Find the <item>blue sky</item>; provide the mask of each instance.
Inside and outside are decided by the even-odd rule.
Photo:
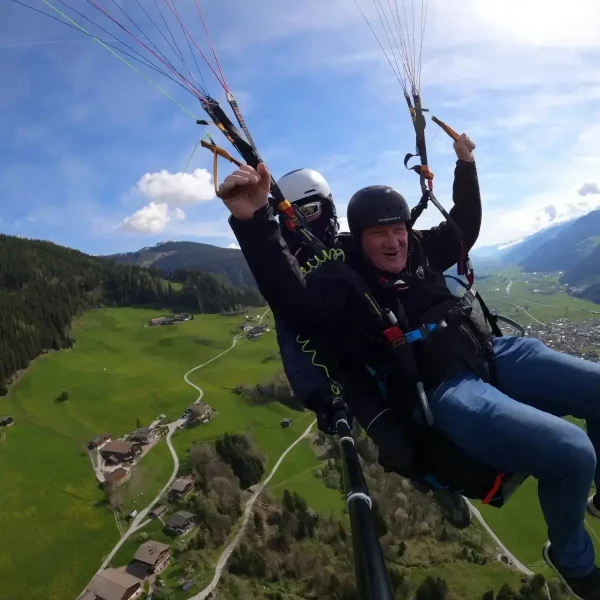
[[[0,101],[0,232],[47,239],[96,254],[130,251],[167,239],[195,240],[227,246],[235,241],[226,222],[227,213],[212,192],[212,157],[198,148],[185,175],[181,172],[203,131],[190,116],[99,45],[76,32],[7,0],[0,7],[0,78],[4,83]],[[551,223],[600,207],[600,38],[596,31],[600,10],[596,0],[575,0],[562,4],[530,0],[430,0],[422,62],[422,97],[431,112],[474,139],[484,205],[484,221],[478,246],[515,240]],[[260,151],[275,175],[303,166],[320,170],[329,179],[342,217],[350,194],[366,184],[383,183],[396,186],[415,204],[419,197],[418,179],[401,165],[405,153],[413,150],[414,136],[400,86],[352,0],[251,0],[202,0],[201,4],[229,86],[236,95]],[[438,199],[449,209],[454,158],[450,140],[431,123],[428,127],[429,150]],[[193,0],[174,0],[183,20],[205,52],[210,53]],[[196,100],[156,73],[150,76],[197,117],[205,116]],[[162,49],[166,46],[134,0],[118,2]],[[113,33],[118,30],[86,2],[68,1]],[[204,62],[197,58],[210,93],[223,101],[222,90]],[[440,220],[433,207],[422,217],[421,226],[431,226]],[[114,0],[100,0],[103,6],[126,23]],[[358,0],[374,23],[378,23],[371,0]],[[39,8],[52,12],[41,0],[24,0]],[[178,43],[186,45],[181,29],[172,31]],[[220,163],[220,178],[230,171],[230,164]],[[212,130],[213,137],[226,146],[225,140]],[[144,53],[134,40],[118,34]],[[414,0],[415,12],[420,16],[420,2]]]

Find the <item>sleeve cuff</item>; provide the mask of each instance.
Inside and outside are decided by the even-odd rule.
[[[267,204],[256,211],[251,219],[238,219],[232,215],[229,218],[230,227],[235,231],[247,230],[262,226],[268,222],[273,215],[273,211],[269,204]]]

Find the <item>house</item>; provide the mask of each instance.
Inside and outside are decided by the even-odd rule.
[[[180,499],[185,497],[194,490],[194,480],[193,476],[186,476],[184,477],[180,477],[174,480],[170,488],[170,494],[173,499]]]
[[[195,515],[186,511],[179,511],[171,516],[166,523],[166,530],[178,535],[182,535],[190,530],[194,526]]]
[[[105,434],[96,437],[88,443],[88,449],[92,450],[95,449],[99,449],[103,447],[107,443],[112,440],[110,434]]]
[[[155,541],[149,540],[141,545],[136,552],[133,559],[147,567],[148,574],[155,574],[161,572],[167,565],[171,555],[171,549],[169,545]]]
[[[292,425],[293,423],[293,419],[289,418],[283,418],[281,422],[281,427],[286,428]]]
[[[0,427],[5,426],[3,427],[8,427],[13,425],[14,424],[14,420],[12,416],[4,416],[0,417]]]
[[[141,428],[132,433],[131,440],[137,441],[145,445],[153,441],[159,437],[160,433],[159,429],[155,428]]]
[[[183,314],[174,315],[174,318],[179,321],[188,321],[192,318],[190,314],[186,313],[181,313]]]
[[[164,324],[164,322],[168,320],[167,319],[166,317],[157,317],[159,318],[154,318],[149,321],[148,324],[150,326],[156,326]]]
[[[106,443],[100,451],[102,458],[106,461],[113,464],[119,464],[125,462],[131,462],[136,456],[142,452],[141,443],[137,442],[129,442],[118,440],[116,441],[111,441]]]
[[[168,506],[164,505],[160,505],[155,508],[149,513],[149,517],[153,519],[159,518],[160,517],[168,510]]]
[[[120,485],[126,481],[131,477],[131,470],[127,470],[120,467],[111,472],[106,472],[104,475],[105,481],[109,484],[116,487]]]
[[[86,590],[87,598],[85,594],[79,600],[91,598],[95,600],[133,600],[141,595],[143,591],[142,582],[137,578],[123,571],[111,568],[109,568],[96,575]],[[91,591],[94,596],[89,595]]]

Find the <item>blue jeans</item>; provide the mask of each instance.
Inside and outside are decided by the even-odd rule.
[[[436,423],[463,450],[503,472],[526,473],[538,478],[538,496],[547,525],[554,561],[564,574],[570,576],[585,576],[593,569],[595,558],[592,542],[584,526],[586,503],[593,480],[600,489],[600,474],[597,468],[597,453],[600,446],[600,365],[552,350],[536,338],[504,337],[493,340],[497,366],[497,389],[471,374],[463,374],[437,388],[431,396],[430,402]],[[586,420],[588,432],[561,418],[568,415]]]

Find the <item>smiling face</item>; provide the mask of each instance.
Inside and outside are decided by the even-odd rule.
[[[362,231],[361,240],[363,250],[366,256],[373,265],[378,269],[392,273],[399,273],[405,268],[407,259],[408,247],[408,232],[405,223],[394,223],[396,224],[385,225],[368,228]]]

